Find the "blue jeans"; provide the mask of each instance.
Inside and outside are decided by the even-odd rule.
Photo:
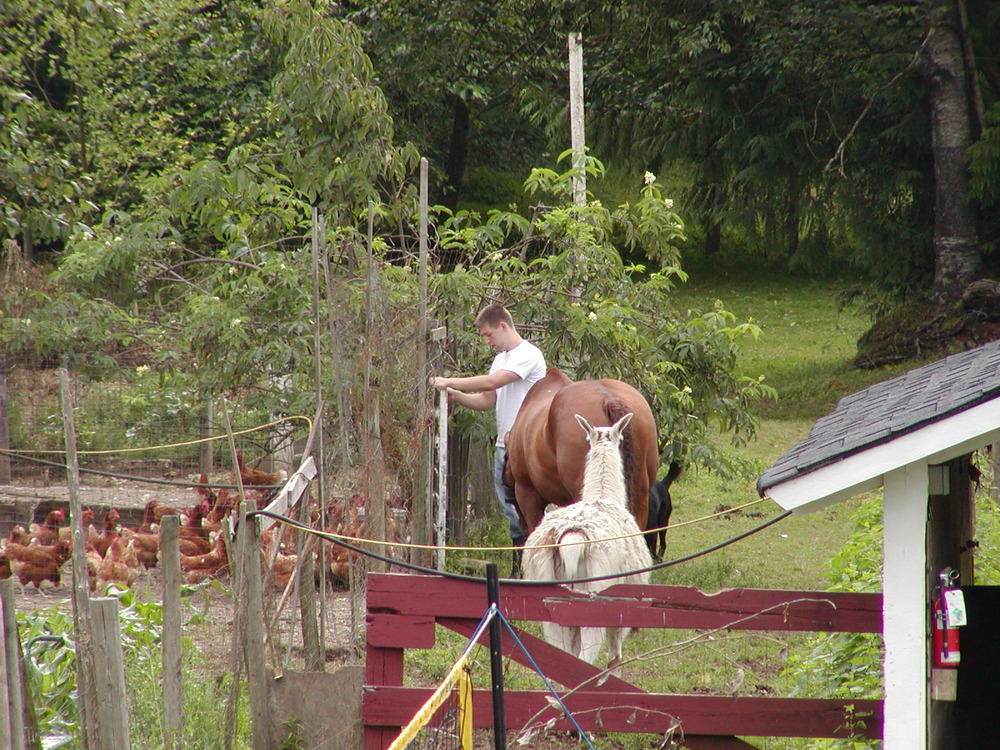
[[[516,506],[516,502],[513,488],[504,483],[503,476],[506,452],[504,447],[498,445],[495,449],[494,464],[494,488],[503,513],[508,521],[511,539],[517,544],[522,544],[526,535],[523,530]]]

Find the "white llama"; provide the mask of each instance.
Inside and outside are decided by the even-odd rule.
[[[652,560],[642,533],[627,506],[627,495],[619,446],[623,432],[633,414],[628,413],[611,426],[594,427],[583,417],[575,415],[586,433],[590,447],[586,460],[581,500],[568,506],[557,508],[546,514],[540,524],[526,541],[523,557],[524,578],[536,580],[569,580],[602,576],[633,570],[645,570],[634,575],[571,585],[576,591],[597,592],[616,583],[648,583]],[[624,630],[620,628],[586,627],[565,627],[547,621],[543,626],[544,637],[550,643],[594,665],[606,635],[608,640],[609,667],[614,668],[621,661]]]

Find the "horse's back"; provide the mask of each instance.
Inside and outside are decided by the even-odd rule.
[[[631,465],[629,488],[629,506],[641,528],[645,528],[649,485],[655,481],[658,464],[658,443],[655,422],[648,402],[635,388],[621,381],[611,379],[572,381],[556,368],[550,368],[545,378],[534,384],[527,394],[506,441],[509,473],[529,532],[537,525],[546,504],[566,505],[580,499],[586,455],[589,449],[585,434],[574,417],[577,413],[595,426],[611,426],[627,412],[634,413],[627,434]]]

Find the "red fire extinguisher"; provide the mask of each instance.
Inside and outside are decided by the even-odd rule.
[[[959,665],[961,658],[959,632],[959,627],[965,624],[964,600],[961,590],[953,586],[953,581],[957,576],[957,572],[947,568],[939,574],[940,586],[932,605],[932,634],[933,666],[941,668],[955,668]]]

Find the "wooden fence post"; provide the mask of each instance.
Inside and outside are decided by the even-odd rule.
[[[161,570],[163,577],[163,613],[162,658],[164,719],[164,750],[178,750],[182,747],[184,726],[182,681],[180,592],[181,576],[179,556],[179,532],[180,520],[177,515],[166,515],[161,521]]]
[[[119,615],[119,599],[112,597],[98,597],[90,600],[93,631],[93,650],[95,670],[95,690],[100,699],[95,701],[100,747],[118,750],[128,750],[130,745],[128,707],[126,697],[124,663]]]
[[[243,653],[248,675],[249,693],[253,730],[254,750],[272,750],[274,743],[269,701],[269,677],[267,673],[263,631],[263,608],[261,587],[260,556],[257,541],[257,521],[246,518],[248,513],[256,509],[254,503],[245,500],[241,506],[240,522],[237,538],[240,574],[246,596],[245,634]]]
[[[0,743],[0,747],[10,747],[14,750],[37,750],[40,746],[37,729],[31,709],[31,704],[27,694],[26,677],[16,619],[14,595],[14,579],[8,578],[0,582],[0,631],[3,635],[3,657],[6,665],[2,667],[7,683],[7,694],[11,740],[9,745]]]
[[[0,712],[0,747],[15,748],[16,731],[12,726],[14,717],[17,713],[13,699],[16,693],[16,683],[10,677],[15,670],[9,669],[9,638],[6,626],[6,613],[7,603],[0,599],[0,620],[4,647],[0,649],[0,698],[4,703],[4,708]]]
[[[102,750],[106,745],[101,740],[104,732],[98,720],[100,714],[94,663],[93,628],[89,594],[89,576],[86,563],[85,534],[82,518],[82,508],[79,492],[80,485],[74,414],[74,403],[70,373],[65,366],[58,369],[66,455],[66,473],[72,531],[73,613],[76,647],[78,706],[80,717],[82,750]]]

